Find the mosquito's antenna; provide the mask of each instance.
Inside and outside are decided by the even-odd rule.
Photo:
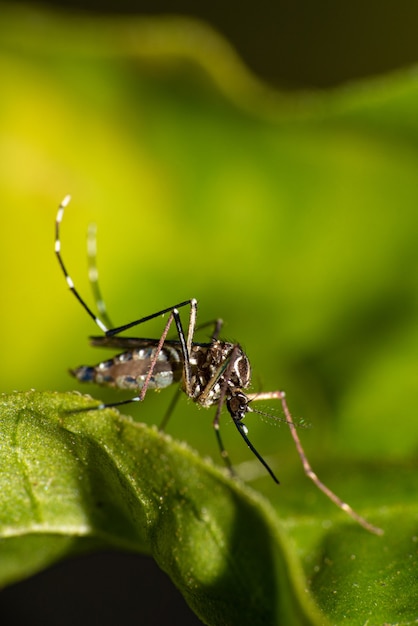
[[[270,408],[269,412],[260,410],[253,407],[248,406],[248,411],[260,416],[263,422],[271,424],[271,421],[285,424],[289,423],[286,418],[287,417],[274,414]],[[302,429],[307,429],[311,427],[311,424],[307,423],[302,419],[298,419],[297,421],[293,420],[295,428]],[[256,400],[256,398],[252,398],[248,400],[248,405]]]
[[[107,312],[107,308],[104,300],[102,296],[99,284],[99,274],[97,264],[97,229],[96,224],[93,223],[89,225],[87,233],[87,247],[88,269],[88,276],[95,300],[97,309],[102,319],[109,328],[114,327]]]
[[[55,252],[60,265],[69,288],[80,303],[96,324],[105,333],[109,330],[106,326],[91,310],[80,295],[75,287],[74,283],[67,271],[61,255],[60,226],[63,218],[64,212],[70,201],[71,196],[67,195],[62,201],[58,209],[55,224]]]

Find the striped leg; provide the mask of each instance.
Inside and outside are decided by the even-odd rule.
[[[95,301],[96,307],[100,317],[108,328],[112,328],[114,326],[110,319],[105,302],[102,296],[99,281],[99,274],[97,266],[97,228],[95,224],[90,224],[87,233],[87,247],[88,269],[88,276]]]
[[[330,489],[322,482],[312,468],[303,448],[295,425],[286,401],[284,392],[279,391],[256,394],[249,394],[247,397],[249,402],[261,400],[268,400],[277,399],[281,402],[284,414],[298,453],[301,460],[304,471],[307,477],[311,479],[318,489],[322,491],[335,505],[346,513],[368,531],[378,535],[383,535],[383,530],[373,525],[361,516],[348,504],[341,499]]]

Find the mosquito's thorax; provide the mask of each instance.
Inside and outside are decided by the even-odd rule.
[[[193,344],[190,361],[191,367],[191,391],[190,395],[194,401],[206,408],[218,403],[223,389],[246,388],[250,384],[251,374],[251,367],[247,356],[239,345],[214,339],[210,344]]]

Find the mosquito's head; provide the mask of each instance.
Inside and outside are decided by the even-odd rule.
[[[249,407],[249,400],[247,396],[243,393],[241,389],[237,388],[231,390],[226,402],[227,408],[232,418],[235,422],[240,421],[244,418],[247,412],[252,411]]]

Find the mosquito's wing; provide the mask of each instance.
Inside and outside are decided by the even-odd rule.
[[[159,344],[159,339],[144,338],[117,336],[108,336],[110,337],[105,336],[93,336],[89,337],[90,343],[94,347],[114,348],[125,350],[140,348],[155,347]],[[170,340],[166,339],[163,344],[178,350],[181,350],[181,344],[179,340]],[[207,348],[211,346],[211,342],[194,342],[193,345]]]
[[[129,337],[111,336],[110,337],[104,336],[94,336],[89,338],[91,346],[110,348],[115,348],[124,350],[129,350],[139,348],[156,347],[160,343],[158,339]],[[180,342],[173,340],[165,340],[164,345],[176,348],[180,348]]]

